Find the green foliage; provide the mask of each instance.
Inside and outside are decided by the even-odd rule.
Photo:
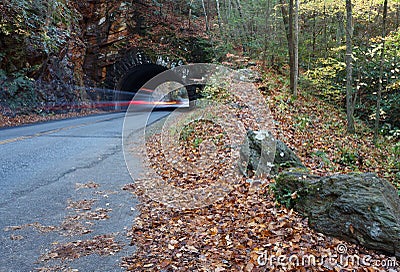
[[[400,171],[400,142],[397,142],[393,147],[392,145],[391,156],[393,158],[391,158],[393,169],[394,167],[399,175]],[[400,178],[399,181],[400,183]]]
[[[184,126],[184,127],[181,132],[179,137],[181,138],[179,139],[185,142],[188,141],[188,140],[192,134],[193,134],[195,130],[193,126],[193,125],[188,124],[190,125],[188,125]]]
[[[277,202],[282,205],[290,209],[294,207],[296,203],[298,196],[297,197],[297,192],[293,192],[291,191],[287,188],[281,189],[281,191],[278,191],[276,184],[277,183],[271,183],[269,186],[269,188],[273,193]]]
[[[57,96],[55,89],[60,82],[47,82],[46,92],[35,80],[45,77],[51,78],[55,74],[55,81],[60,80],[56,73],[63,69],[56,66],[51,72],[48,67],[55,63],[60,63],[60,52],[68,46],[68,41],[71,37],[72,31],[78,27],[78,19],[74,8],[68,0],[43,1],[35,0],[7,0],[0,3],[0,42],[2,49],[0,56],[0,103],[4,105],[14,113],[27,113],[40,110],[39,103],[47,98],[45,94],[50,92],[55,101]],[[64,100],[67,95],[63,92]]]
[[[180,57],[184,57],[187,61],[192,62],[210,62],[215,56],[215,52],[213,46],[209,40],[200,37],[192,38],[194,37],[189,38],[185,37],[186,38],[180,38],[176,37],[176,34],[172,33],[170,38],[172,39],[172,44],[171,42],[172,47],[176,50],[177,55]]]
[[[373,38],[367,46],[356,47],[354,51],[354,57],[356,60],[354,67],[355,82],[359,95],[364,100],[357,104],[358,113],[365,119],[369,117],[370,121],[375,119],[376,94],[379,87],[380,64],[381,66],[380,58],[381,50],[383,45],[381,38]],[[399,35],[399,31],[390,33],[386,38],[385,49],[385,54],[382,60],[382,70],[383,68],[382,82],[381,122],[388,123],[392,126],[400,126],[400,116],[399,112],[400,108],[400,53],[398,49],[400,45]]]
[[[24,70],[12,73],[11,76],[7,76],[6,72],[0,69],[0,89],[2,90],[0,93],[0,102],[6,102],[11,111],[21,113],[27,113],[38,105],[39,101],[38,94],[36,88],[35,81],[27,76],[26,75],[26,71]]]
[[[328,157],[328,156],[324,151],[318,150],[313,152],[312,152],[311,156],[314,157],[320,158],[322,162],[326,165],[330,165],[331,163],[331,162]]]
[[[203,141],[203,139],[199,137],[195,137],[193,141],[193,147],[195,148],[199,148],[200,145]]]
[[[201,91],[202,96],[206,99],[215,101],[219,101],[221,102],[229,100],[229,99],[231,96],[231,94],[225,89],[221,87],[212,85],[206,85]]]
[[[13,72],[23,69],[28,62],[31,66],[38,64],[42,64],[43,59],[51,55],[59,52],[60,48],[66,44],[66,40],[69,38],[72,24],[77,22],[72,10],[69,6],[69,2],[61,0],[52,1],[26,0],[9,0],[0,5],[2,15],[0,18],[0,40],[4,46],[4,52],[6,56],[0,64],[0,67],[8,72]]]
[[[400,139],[400,129],[396,127],[391,127],[393,126],[389,123],[384,123],[381,127],[379,132],[384,135],[385,135],[388,140],[393,140]]]
[[[287,55],[287,50],[283,44],[285,36],[279,12],[279,1],[275,0],[259,0],[257,1],[234,1],[229,4],[220,0],[220,25],[216,25],[214,31],[214,36],[217,41],[220,52],[229,52],[240,51],[244,55],[265,60],[271,61],[271,63],[280,65],[284,63]],[[221,54],[217,56],[222,56],[225,54]]]
[[[317,61],[317,67],[311,70],[309,70],[303,75],[308,79],[315,90],[316,95],[320,96],[325,99],[334,103],[337,103],[343,100],[344,96],[344,90],[343,79],[345,75],[345,63],[336,59],[332,58],[322,59],[322,58]]]
[[[357,163],[361,158],[357,152],[352,150],[348,148],[339,148],[340,153],[340,157],[336,162],[342,165],[347,166],[355,170],[358,168]]]
[[[295,125],[297,127],[302,131],[304,131],[312,122],[311,123],[311,119],[308,115],[305,115],[301,116],[297,116],[295,122],[296,122]]]
[[[369,43],[354,47],[353,54],[353,68],[354,88],[357,92],[357,96],[361,98],[357,100],[355,113],[364,119],[373,121],[375,117],[376,99],[376,94],[379,86],[380,64],[380,54],[382,46],[382,40],[379,38],[371,38]],[[400,46],[399,31],[388,34],[386,38],[386,46],[385,55],[382,63],[383,67],[381,113],[382,121],[391,125],[391,127],[400,127],[400,56]],[[314,68],[309,70],[304,73],[305,78],[301,84],[308,89],[313,89],[318,96],[337,105],[343,105],[345,94],[345,63],[342,62],[343,51],[343,47],[338,47],[331,51],[337,53],[337,57],[320,58],[316,63]],[[383,133],[391,131],[388,135],[393,135],[392,129],[388,130],[384,128]]]
[[[380,51],[382,47],[381,41],[376,43],[373,43],[369,46],[365,48],[360,47],[356,47],[354,53],[356,61],[354,72],[356,78],[356,82],[359,86],[360,91],[364,93],[375,93],[378,87],[379,79]],[[400,54],[395,47],[389,43],[386,45],[385,54],[383,61],[383,74],[382,85],[384,90],[387,88],[396,88],[400,78],[400,62],[398,61],[400,58]]]

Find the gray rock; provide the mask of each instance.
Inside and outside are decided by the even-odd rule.
[[[273,174],[277,174],[281,169],[294,168],[299,168],[305,170],[306,170],[306,168],[303,164],[299,158],[286,144],[279,140],[277,140],[276,145],[276,150],[274,160],[274,167],[271,172]]]
[[[241,69],[237,70],[240,80],[246,82],[250,82],[255,83],[253,82],[258,82],[262,81],[262,76],[257,71],[249,69]]]
[[[268,175],[273,167],[274,167],[273,162],[275,154],[276,142],[273,136],[267,131],[255,131],[249,130],[245,141],[240,150],[240,154],[239,169],[242,174],[248,177]]]
[[[267,131],[255,131],[249,130],[247,133],[247,138],[245,143],[240,150],[241,159],[239,165],[239,169],[241,173],[248,177],[267,175],[269,174],[276,175],[280,169],[295,168],[306,169],[300,160],[292,150],[285,145],[282,141],[274,139],[274,137]]]
[[[374,173],[339,175],[324,177],[315,176],[304,173],[284,172],[278,176],[274,188],[276,199],[287,206],[294,209],[308,218],[310,226],[318,231],[330,236],[338,237],[347,241],[359,244],[368,248],[380,251],[400,257],[400,199],[397,191],[388,181],[378,178]]]

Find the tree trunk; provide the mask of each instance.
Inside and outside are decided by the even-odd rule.
[[[337,45],[340,46],[342,45],[342,41],[344,30],[344,17],[343,12],[339,11],[336,15],[338,24],[337,29],[337,33],[336,37]]]
[[[190,31],[191,25],[192,9],[193,0],[191,0],[189,4],[189,8],[188,19],[188,28]]]
[[[372,21],[371,19],[372,11],[374,7],[374,3],[373,0],[370,0],[369,3],[368,17],[366,26],[365,31],[366,48],[367,47],[369,47],[371,35],[371,30],[372,32],[371,25]]]
[[[207,12],[204,0],[201,1],[202,5],[205,18],[206,31],[208,32],[209,30],[209,25]]]
[[[298,86],[299,66],[299,59],[298,61],[299,55],[298,56],[299,38],[299,0],[295,0],[294,21],[294,38],[293,45],[294,61],[293,66],[294,64],[293,73],[293,87],[292,92],[294,96],[297,96],[298,92]]]
[[[295,85],[294,83],[295,81],[295,68],[294,70],[295,64],[294,48],[293,17],[293,0],[289,0],[289,7],[288,11],[285,7],[285,0],[280,0],[281,6],[282,15],[285,27],[288,45],[289,60],[290,74],[290,89],[293,93]]]
[[[324,24],[323,28],[324,50],[324,56],[327,57],[328,53],[328,47],[327,26],[327,19],[326,4],[326,0],[324,0],[323,15],[323,20]]]
[[[346,63],[346,99],[347,121],[347,133],[355,133],[354,118],[354,106],[353,99],[352,76],[352,48],[353,26],[352,5],[351,0],[346,0],[346,11],[347,15],[346,30],[346,55],[345,59]]]
[[[248,28],[247,28],[244,16],[242,7],[240,1],[241,0],[236,0],[235,3],[236,1],[237,8],[241,22],[243,28],[242,39],[241,37],[242,41],[243,53],[245,53],[248,51],[247,46],[249,42],[249,39],[250,37]]]
[[[385,48],[386,24],[387,10],[387,0],[384,0],[383,18],[382,25],[382,46],[380,54],[380,65],[379,78],[378,87],[377,98],[376,111],[375,118],[374,139],[374,143],[376,144],[378,137],[379,127],[380,115],[381,105],[380,107],[382,92],[383,68],[383,67]]]
[[[312,60],[313,62],[315,58],[316,46],[316,41],[317,37],[316,28],[316,23],[317,17],[315,9],[313,12],[313,16],[312,31]]]
[[[266,13],[265,20],[265,24],[264,43],[264,53],[263,58],[264,66],[266,63],[267,58],[268,60],[268,53],[267,55],[268,47],[268,42],[271,37],[269,36],[270,34],[270,27],[269,23],[270,15],[270,0],[267,0]]]
[[[219,28],[221,36],[222,36],[223,32],[222,21],[220,10],[220,5],[219,0],[216,0],[216,2],[217,16]]]
[[[294,87],[294,83],[295,79],[294,77],[295,71],[294,67],[295,62],[294,49],[294,40],[293,21],[293,13],[294,7],[293,9],[294,4],[294,0],[289,0],[289,11],[288,18],[289,24],[288,28],[289,32],[288,38],[289,36],[288,45],[288,50],[290,51],[289,56],[290,76],[290,89],[293,93]]]

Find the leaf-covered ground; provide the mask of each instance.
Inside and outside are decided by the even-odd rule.
[[[53,120],[57,120],[70,118],[84,116],[101,113],[102,111],[95,109],[88,110],[83,110],[79,112],[73,112],[54,114],[38,114],[20,115],[12,116],[4,115],[0,113],[0,127],[9,127],[18,126],[26,124],[30,124],[39,122],[43,122]]]
[[[286,91],[284,85],[276,79],[274,74],[268,74],[266,84],[275,89],[271,89],[269,105],[276,123],[277,137],[289,145],[302,160],[305,165],[315,174],[324,175],[328,173],[345,173],[353,171],[366,172],[375,172],[380,176],[386,178],[400,188],[397,164],[400,159],[399,154],[400,144],[395,140],[389,140],[383,137],[379,139],[377,146],[373,145],[373,132],[367,125],[360,120],[356,120],[356,135],[346,134],[346,118],[345,113],[339,110],[340,105],[335,106],[321,100],[309,93],[302,93],[296,100]]]
[[[123,260],[122,266],[130,271],[380,271],[399,271],[399,264],[394,264],[390,257],[317,233],[308,227],[307,220],[294,212],[278,205],[275,201],[269,189],[270,180],[255,184],[243,178],[235,183],[232,190],[224,199],[202,208],[183,210],[173,209],[148,198],[137,184],[126,185],[125,189],[137,194],[142,200],[140,207],[141,214],[135,221],[131,231],[132,243],[138,247],[136,254]],[[326,104],[309,94],[302,94],[296,99],[292,98],[281,81],[269,73],[266,80],[260,87],[269,98],[268,102],[276,124],[276,136],[292,147],[309,169],[314,173],[321,175],[354,171],[373,171],[395,182],[394,174],[389,166],[399,159],[390,154],[391,143],[378,149],[372,145],[372,133],[361,124],[358,127],[359,135],[346,135],[344,115],[332,105]],[[180,135],[180,144],[175,151],[185,160],[195,162],[199,152],[201,143],[221,135],[221,130],[197,123]],[[154,134],[147,142],[148,153],[153,166],[166,181],[175,186],[190,187],[190,182],[174,167],[170,167],[160,151],[160,134]],[[206,173],[206,178],[199,180],[193,179],[191,185],[195,186],[218,182],[214,170]],[[220,148],[219,141],[214,141],[214,153],[223,154],[227,149]],[[355,256],[367,262],[361,263],[347,258]],[[201,130],[195,133],[191,129]],[[314,258],[315,264],[309,261]]]

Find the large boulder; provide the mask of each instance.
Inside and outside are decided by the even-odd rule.
[[[338,175],[323,177],[315,176],[304,173],[284,172],[277,177],[274,187],[275,195],[278,201],[308,217],[310,226],[320,232],[362,245],[368,248],[377,250],[400,257],[400,200],[397,190],[387,181],[378,177],[373,173]]]
[[[240,151],[241,161],[239,164],[239,169],[241,173],[248,177],[259,176],[266,174],[270,174],[275,175],[283,169],[294,168],[306,170],[306,168],[297,156],[286,144],[279,140],[277,140],[267,131],[255,131],[249,130],[247,133],[246,143],[242,147]],[[244,162],[247,162],[247,166]]]

